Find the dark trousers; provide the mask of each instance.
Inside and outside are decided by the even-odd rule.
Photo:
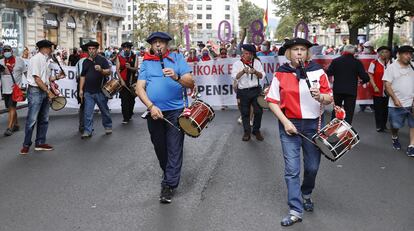
[[[374,104],[375,118],[376,128],[379,129],[385,129],[388,117],[388,105],[389,97],[382,97],[374,96],[373,98]]]
[[[355,95],[343,94],[334,94],[334,102],[336,106],[338,106],[343,107],[346,113],[345,121],[349,123],[351,126],[352,122],[355,109],[356,101],[356,97]],[[332,119],[335,118],[335,112],[333,109],[332,115]]]
[[[131,94],[128,90],[123,87],[120,92],[121,104],[123,119],[127,121],[130,120],[133,114],[134,107],[135,103],[135,96]]]
[[[259,105],[257,101],[257,98],[262,90],[258,87],[255,88],[243,89],[238,89],[238,93],[237,93],[240,100],[240,104],[242,119],[245,134],[246,133],[251,133],[250,118],[250,114],[251,106],[253,106],[254,113],[253,132],[261,131],[260,130],[263,111],[263,110]]]
[[[79,107],[78,115],[79,119],[79,131],[83,132],[84,130],[84,102],[82,102]]]
[[[154,121],[151,116],[148,116],[147,123],[151,138],[160,166],[164,173],[164,177],[161,183],[164,187],[166,185],[175,188],[178,186],[180,180],[180,176],[183,158],[183,151],[184,133],[176,129],[166,122],[160,119]],[[178,116],[182,113],[183,109],[178,109],[180,110],[164,111],[163,112],[164,117],[178,127]]]

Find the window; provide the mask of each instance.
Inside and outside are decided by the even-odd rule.
[[[212,5],[206,5],[206,10],[212,10]]]
[[[206,17],[206,19],[212,19],[212,14],[207,14]]]
[[[137,5],[134,5],[133,8],[135,12],[137,9]]]
[[[131,15],[128,15],[128,20],[131,20]]]
[[[213,38],[213,34],[211,33],[206,33],[206,34],[208,38]]]
[[[202,23],[197,23],[197,29],[202,29]]]
[[[131,11],[131,6],[128,6],[128,11]]]
[[[202,19],[202,14],[197,14],[197,19]]]
[[[197,5],[197,10],[202,10],[202,5]]]
[[[230,14],[225,14],[225,20],[230,20]]]
[[[125,31],[125,25],[123,25],[123,31]]]
[[[212,29],[212,24],[210,23],[206,23],[206,29]]]
[[[188,4],[188,7],[187,5],[188,10],[193,10],[193,5],[192,4]]]
[[[131,30],[131,24],[128,24],[128,30]]]
[[[226,11],[230,10],[230,5],[225,5],[225,10],[228,10]]]

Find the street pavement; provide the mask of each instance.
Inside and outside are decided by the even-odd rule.
[[[128,231],[211,231],[330,230],[351,231],[355,230],[398,231],[413,230],[414,186],[414,159],[405,156],[405,149],[408,144],[408,128],[403,129],[400,135],[404,150],[396,151],[391,148],[390,133],[379,133],[375,131],[373,113],[356,113],[353,126],[359,132],[361,143],[335,163],[322,158],[316,186],[313,195],[316,210],[312,213],[304,213],[304,221],[288,228],[280,227],[280,219],[288,213],[286,187],[283,176],[284,166],[276,120],[269,111],[265,111],[261,129],[266,140],[259,142],[253,136],[250,142],[241,142],[242,128],[236,121],[238,114],[237,110],[216,111],[216,117],[199,138],[186,137],[181,183],[172,204],[164,205],[158,202],[161,174],[145,122],[137,112],[131,124],[121,125],[122,115],[113,110],[113,135],[105,135],[99,114],[95,114],[95,134],[90,140],[81,140],[77,128],[76,110],[65,109],[58,112],[51,112],[47,142],[54,146],[56,150],[49,152],[35,152],[32,147],[28,156],[18,156],[25,132],[20,131],[9,137],[0,136],[0,231],[67,231],[71,230]],[[6,114],[0,114],[1,133],[5,129],[7,120]],[[26,109],[20,109],[19,122],[23,127]]]

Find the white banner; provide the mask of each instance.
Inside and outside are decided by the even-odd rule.
[[[201,95],[201,99],[212,106],[233,105],[237,105],[235,93],[233,87],[233,81],[231,77],[232,64],[240,58],[228,58],[226,59],[220,59],[190,64],[193,69],[193,74],[198,90]],[[62,66],[63,69],[67,77],[57,81],[62,95],[66,97],[67,101],[66,108],[78,108],[79,106],[76,97],[77,94],[76,89],[77,84],[76,79],[77,71],[75,67],[69,66]],[[268,81],[271,82],[274,73],[278,67],[277,57],[261,57],[261,59]],[[121,109],[121,102],[118,93],[113,98],[109,100],[108,105],[110,109]],[[135,108],[145,108],[137,96]],[[57,74],[60,70],[57,65],[52,65],[53,71]],[[266,80],[262,80],[261,84],[266,83]],[[115,73],[115,66],[113,66],[113,73]],[[281,61],[286,61],[285,56]]]
[[[236,94],[233,88],[233,81],[231,77],[232,66],[235,61],[239,60],[239,58],[227,58],[195,63],[189,63],[193,70],[193,76],[198,90],[201,95],[201,99],[212,106],[237,105]],[[71,108],[78,108],[79,106],[76,99],[76,67],[62,66],[68,77],[57,82],[63,95],[67,98],[67,103],[66,107]],[[284,56],[280,57],[264,56],[266,57],[260,57],[269,84],[272,81],[274,73],[280,65],[287,62],[286,58]],[[325,68],[329,65],[332,59],[338,56],[315,56],[313,60],[319,63]],[[121,109],[121,104],[119,94],[116,94],[113,98],[109,100],[108,106],[112,109]],[[360,56],[359,58],[366,66],[377,56],[368,56],[370,57]],[[145,108],[137,96],[136,101],[135,108]],[[367,96],[363,98],[358,98],[358,101],[363,99],[372,100],[372,97]],[[57,65],[52,67],[56,73],[60,72]],[[262,79],[261,84],[267,84],[266,79]],[[357,93],[360,97],[366,91]],[[112,67],[113,73],[115,73],[115,66]],[[356,103],[363,103],[362,101]]]

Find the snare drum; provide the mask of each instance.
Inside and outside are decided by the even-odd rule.
[[[314,135],[313,139],[316,144],[320,149],[322,153],[327,158],[332,161],[336,161],[338,159],[343,155],[354,147],[360,140],[358,133],[349,125],[346,121],[335,118],[328,124],[323,128],[318,133]]]
[[[108,98],[112,98],[116,93],[120,91],[122,87],[121,83],[119,79],[111,79],[103,86],[102,91],[104,95]]]
[[[178,121],[180,126],[185,133],[190,136],[194,138],[200,136],[202,130],[206,127],[208,123],[212,121],[215,116],[214,111],[211,106],[204,102],[200,100],[195,100],[189,108],[185,109],[185,110],[179,117]]]
[[[270,86],[266,86],[257,98],[257,101],[260,107],[265,108],[263,109],[267,109],[269,108],[269,104],[268,103],[265,99],[265,97],[267,94],[269,90]]]
[[[50,103],[50,106],[53,110],[58,111],[64,108],[67,102],[66,98],[63,96],[58,96],[54,98],[53,98]]]

